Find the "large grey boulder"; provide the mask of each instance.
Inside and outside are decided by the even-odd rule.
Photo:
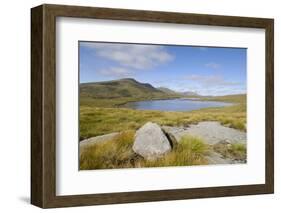
[[[161,126],[162,130],[165,134],[169,140],[172,144],[173,148],[178,145],[179,142],[182,136],[182,135],[179,134],[184,131],[185,131],[186,128],[184,127],[175,127],[165,126]]]
[[[171,151],[172,148],[169,141],[166,136],[163,132],[159,125],[155,123],[149,122],[144,125],[138,130],[137,131],[135,135],[135,140],[133,146],[133,151],[146,159],[151,160],[158,158],[162,156],[166,153],[170,151]]]

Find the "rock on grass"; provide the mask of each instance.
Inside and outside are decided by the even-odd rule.
[[[155,124],[157,123],[148,122],[138,130],[137,131],[135,135],[135,140],[133,146],[133,151],[146,159],[151,160],[158,158],[171,151],[172,148],[169,141],[166,136],[163,132],[159,125]]]

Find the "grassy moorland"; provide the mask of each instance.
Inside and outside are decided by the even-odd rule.
[[[91,145],[84,150],[80,155],[80,170],[91,169],[102,169],[125,168],[157,167],[164,166],[177,166],[200,165],[208,164],[207,163],[205,156],[209,149],[208,145],[207,145],[200,139],[195,137],[187,136],[182,138],[179,144],[170,152],[161,158],[153,160],[146,160],[133,152],[132,148],[134,140],[134,131],[125,131],[108,141],[98,144]]]
[[[180,98],[185,97],[181,94],[161,91],[148,84],[143,84],[130,79],[126,79],[119,81],[112,81],[108,82],[83,84],[80,87],[80,140],[100,135],[116,132],[122,133],[106,142],[89,146],[80,153],[80,169],[94,169],[119,168],[169,166],[192,165],[199,165],[208,164],[205,157],[210,149],[214,149],[225,157],[245,158],[246,153],[246,149],[245,145],[239,144],[227,148],[223,147],[211,147],[205,143],[202,139],[191,137],[184,137],[179,144],[169,153],[162,158],[152,161],[147,161],[133,152],[132,148],[135,131],[147,122],[154,122],[160,125],[177,126],[187,126],[190,124],[195,124],[201,121],[218,121],[223,125],[244,131],[246,131],[246,95],[234,95],[214,97],[196,97],[200,100],[230,102],[235,104],[226,107],[208,108],[186,112],[175,112],[140,110],[122,108],[123,104],[134,101],[161,99]]]
[[[157,123],[160,125],[167,125],[171,126],[182,125],[186,126],[190,124],[194,124],[203,121],[218,121],[223,125],[241,130],[246,131],[246,101],[245,95],[238,95],[236,96],[214,97],[213,100],[222,100],[231,102],[235,100],[234,105],[226,107],[209,108],[187,112],[168,112],[160,111],[138,110],[128,109],[119,107],[120,99],[116,100],[113,99],[109,100],[93,100],[93,104],[80,104],[80,139],[83,139],[113,132],[117,132],[127,130],[136,130],[144,124],[149,121]],[[208,98],[209,100],[213,98]]]

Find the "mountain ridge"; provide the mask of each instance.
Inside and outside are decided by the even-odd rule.
[[[192,91],[187,91],[181,92],[175,91],[166,87],[158,87],[158,89],[167,93],[174,94],[176,94],[184,96],[201,96],[197,93]]]
[[[88,82],[80,84],[80,94],[82,97],[101,98],[124,98],[122,97],[131,98],[131,97],[138,98],[164,98],[177,97],[200,96],[197,93],[188,91],[184,92],[178,92],[168,88],[164,87],[159,87],[157,88],[152,85],[148,83],[143,83],[138,81],[133,78],[123,78],[121,79],[113,80],[97,82]]]
[[[103,98],[118,98],[129,97],[140,98],[144,97],[151,98],[163,97],[167,95],[167,94],[160,90],[159,90],[148,83],[142,83],[137,81],[137,80],[130,78],[126,78],[122,79],[108,81],[98,82],[89,82],[80,84],[80,94],[82,97]]]

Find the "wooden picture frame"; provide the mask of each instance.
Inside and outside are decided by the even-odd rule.
[[[274,193],[274,30],[274,19],[240,17],[163,12],[117,9],[86,7],[74,6],[52,5],[45,4],[31,9],[31,120],[31,204],[44,208],[92,205],[140,202],[172,200],[229,196],[261,194]],[[118,20],[152,22],[220,26],[256,28],[265,29],[266,39],[266,74],[266,150],[265,184],[200,188],[184,189],[177,189],[150,191],[140,191],[117,193],[112,193],[60,196],[56,196],[56,79],[56,17],[88,18]]]

